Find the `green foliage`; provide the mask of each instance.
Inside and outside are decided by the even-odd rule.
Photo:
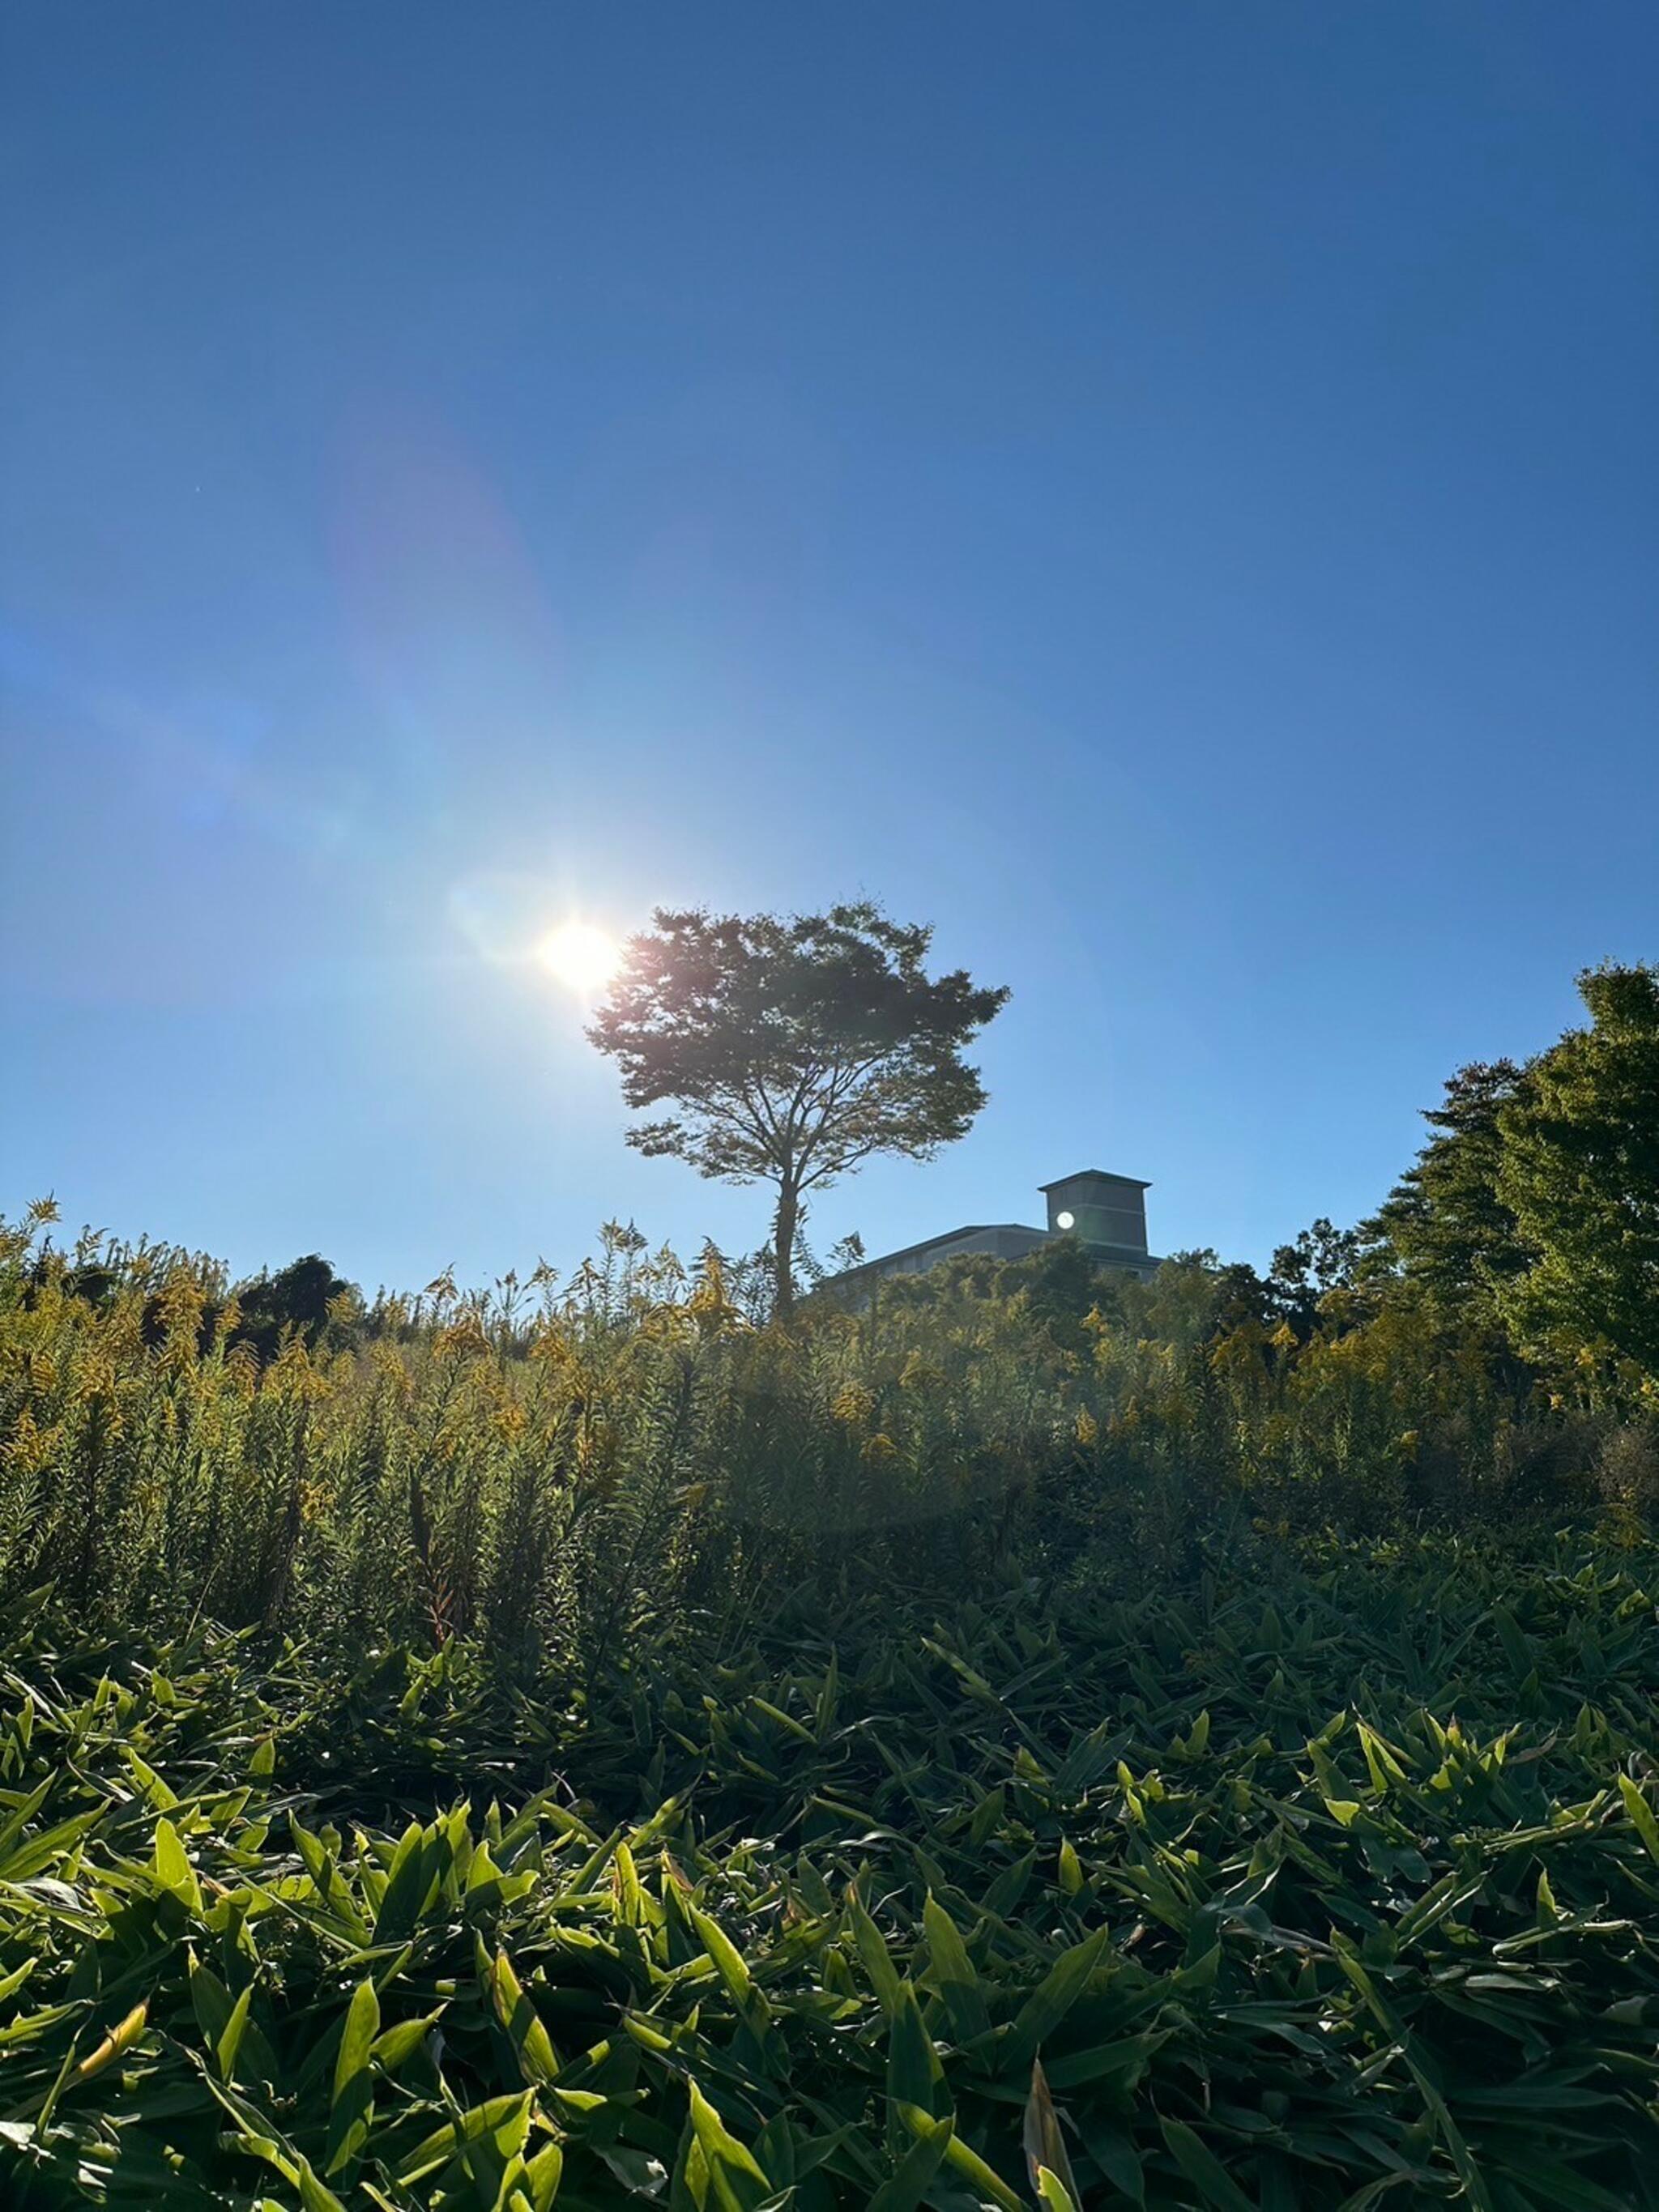
[[[1529,1066],[1526,1080],[1498,1114],[1503,1151],[1498,1188],[1533,1259],[1506,1286],[1503,1308],[1523,1347],[1545,1362],[1587,1355],[1627,1363],[1648,1376],[1659,1378],[1659,969],[1607,967],[1580,977],[1580,990],[1593,1018],[1589,1028],[1571,1031]]]
[[[982,1084],[961,1052],[1007,1000],[1007,991],[975,986],[963,970],[930,979],[924,968],[932,931],[895,923],[866,901],[811,916],[713,917],[701,911],[656,913],[653,929],[631,939],[624,968],[588,1031],[593,1043],[619,1061],[625,1101],[635,1109],[672,1103],[678,1114],[631,1128],[628,1140],[645,1152],[684,1158],[705,1175],[742,1183],[766,1180],[778,1189],[772,1249],[778,1311],[793,1306],[794,1241],[808,1197],[879,1152],[925,1159],[964,1133],[986,1100]]]
[[[1577,1396],[1626,1401],[1659,1388],[1659,969],[1608,965],[1580,975],[1579,988],[1593,1019],[1522,1066],[1507,1060],[1463,1068],[1448,1085],[1444,1105],[1426,1116],[1437,1132],[1372,1224],[1371,1272],[1397,1267],[1402,1283],[1455,1335],[1484,1334],[1493,1351],[1522,1357],[1560,1389],[1570,1384]]]
[[[615,1224],[579,1275],[362,1304],[314,1258],[234,1292],[212,1261],[164,1247],[51,1243],[49,1206],[0,1231],[0,2202],[548,2212],[654,2200],[672,2212],[981,2212],[981,2207],[1342,2208],[1462,2201],[1497,2212],[1659,2207],[1652,2038],[1659,2013],[1659,1375],[1653,1338],[1659,984],[1647,969],[1585,979],[1593,1024],[1526,1066],[1466,1070],[1368,1242],[1317,1221],[1261,1275],[1192,1253],[1143,1281],[1101,1274],[1072,1239],[1012,1265],[970,1255],[846,1309],[830,1285],[782,1328],[757,1325],[740,1279],[711,1249],[690,1269]],[[927,942],[858,910],[801,927],[805,964],[915,970]]]
[[[1198,1261],[1170,1262],[1148,1285],[1094,1274],[1069,1243],[1012,1266],[975,1258],[890,1286],[859,1313],[811,1300],[787,1333],[750,1324],[712,1251],[690,1270],[614,1228],[599,1257],[562,1290],[545,1274],[465,1298],[446,1280],[309,1343],[293,1331],[268,1361],[237,1338],[238,1308],[210,1265],[177,1254],[134,1267],[112,1254],[98,1297],[80,1294],[87,1255],[43,1249],[40,1220],[0,1242],[0,1602],[49,1583],[91,1623],[173,1635],[198,1618],[277,1632],[300,1625],[350,1662],[374,1637],[440,1650],[473,1639],[494,1668],[526,1680],[589,1679],[624,1661],[640,1632],[720,1629],[738,1644],[799,1590],[976,1592],[1014,1575],[1111,1590],[1183,1569],[1212,1531],[1359,1530],[1522,1512],[1583,1521],[1609,1497],[1638,1510],[1659,1489],[1652,1416],[1553,1407],[1513,1362],[1492,1362],[1482,1338],[1457,1340],[1409,1297],[1325,1292],[1304,1336],[1267,1293]]]
[[[1504,1148],[1498,1116],[1517,1097],[1526,1078],[1514,1062],[1466,1066],[1448,1081],[1443,1103],[1424,1115],[1435,1133],[1370,1227],[1437,1314],[1496,1329],[1500,1292],[1528,1264],[1529,1254],[1519,1234],[1515,1215],[1498,1191]]]
[[[331,1323],[338,1328],[342,1316],[357,1303],[354,1287],[336,1275],[327,1261],[313,1253],[294,1261],[273,1276],[263,1276],[239,1287],[236,1296],[238,1316],[232,1332],[233,1341],[250,1344],[264,1358],[273,1358],[287,1334],[297,1334],[308,1345],[318,1345]]]
[[[950,1609],[821,1607],[736,1653],[640,1642],[628,1674],[550,1705],[396,1648],[364,1658],[350,1680],[310,1647],[197,1629],[170,1643],[89,1639],[51,1605],[15,1607],[6,1621],[0,1719],[0,2194],[8,2203],[543,2208],[779,2208],[1288,2205],[1463,2200],[1510,2212],[1659,2204],[1651,2041],[1659,2004],[1659,1820],[1650,1689],[1659,1665],[1659,1551],[1621,1540],[1538,1539],[1517,1548],[1442,1539],[1209,1559],[1183,1589],[1031,1605],[1029,1589]]]

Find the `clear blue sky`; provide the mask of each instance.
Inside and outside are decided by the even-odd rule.
[[[1659,953],[1659,26],[1647,0],[1046,5],[282,5],[11,7],[0,27],[0,672],[4,703],[0,1211],[54,1188],[69,1217],[214,1249],[241,1270],[318,1247],[366,1285],[577,1259],[607,1213],[682,1243],[760,1242],[763,1200],[628,1152],[614,1072],[583,1043],[574,1002],[492,951],[542,915],[636,926],[655,902],[801,908],[862,891],[937,926],[939,955],[1015,993],[981,1054],[993,1101],[970,1138],[933,1166],[880,1165],[824,1197],[810,1234],[895,1244],[971,1219],[1038,1218],[1035,1184],[1084,1164],[1148,1176],[1153,1243],[1259,1258],[1317,1212],[1352,1220],[1375,1203],[1419,1142],[1417,1113],[1460,1060],[1540,1048],[1571,1018],[1578,966]]]

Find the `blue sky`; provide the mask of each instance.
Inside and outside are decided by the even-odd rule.
[[[1014,990],[981,1054],[993,1102],[969,1138],[933,1165],[879,1164],[823,1198],[808,1234],[895,1245],[969,1219],[1039,1218],[1036,1184],[1085,1164],[1150,1177],[1152,1242],[1259,1259],[1314,1215],[1366,1212],[1416,1147],[1419,1110],[1460,1060],[1539,1048],[1572,1017],[1574,970],[1602,957],[1659,957],[1659,18],[1643,4],[1129,5],[392,5],[58,4],[0,27],[0,683],[2,687],[0,1211],[52,1188],[70,1218],[210,1248],[242,1270],[317,1247],[366,1285],[578,1259],[608,1213],[683,1245],[759,1243],[764,1200],[628,1152],[614,1072],[582,1042],[578,1006],[501,950],[571,912],[623,931],[659,902],[801,909],[863,892],[937,927],[940,957]]]

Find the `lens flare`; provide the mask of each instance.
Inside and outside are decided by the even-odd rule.
[[[608,933],[591,923],[572,920],[556,927],[541,940],[537,949],[537,959],[550,974],[570,989],[584,994],[594,994],[611,980],[621,961],[621,946]]]

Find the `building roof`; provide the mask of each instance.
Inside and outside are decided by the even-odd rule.
[[[1095,1170],[1084,1170],[1037,1187],[1040,1192],[1044,1193],[1091,1178],[1144,1189],[1152,1188],[1150,1182],[1108,1171]]]
[[[1051,1232],[1024,1224],[1004,1223],[988,1224],[968,1224],[920,1240],[908,1246],[871,1256],[843,1272],[850,1275],[874,1267],[900,1261],[939,1245],[952,1243],[964,1237],[987,1235],[1008,1231],[1047,1241]]]
[[[1004,1223],[989,1224],[966,1224],[890,1252],[873,1255],[827,1279],[828,1282],[847,1282],[862,1273],[894,1267],[896,1263],[968,1237],[985,1237],[1009,1231],[1031,1239],[1036,1246],[1060,1242],[1055,1232],[1024,1224]],[[1101,1265],[1135,1270],[1163,1265],[1158,1256],[1136,1246],[1085,1241],[1084,1247]]]

